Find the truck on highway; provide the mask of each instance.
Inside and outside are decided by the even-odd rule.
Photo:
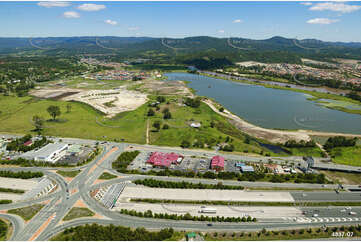
[[[216,209],[214,208],[203,206],[202,205],[199,211],[199,213],[211,213],[215,214],[216,213]]]
[[[349,215],[357,215],[357,213],[352,211],[351,212],[350,210]]]

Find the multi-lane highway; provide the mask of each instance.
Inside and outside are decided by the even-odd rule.
[[[361,208],[357,207],[352,208],[360,217],[350,217],[345,212],[341,212],[339,207],[316,208],[319,217],[313,218],[315,212],[308,208],[299,208],[307,214],[300,216],[286,217],[280,220],[264,219],[256,223],[213,223],[210,227],[207,222],[179,221],[141,218],[124,215],[107,209],[89,195],[91,191],[102,186],[148,178],[152,176],[122,174],[112,170],[111,164],[127,147],[135,145],[120,143],[108,143],[104,145],[103,152],[91,162],[81,167],[81,171],[75,178],[68,182],[61,176],[54,172],[58,168],[29,167],[25,168],[15,167],[0,168],[6,170],[18,171],[22,170],[41,171],[58,184],[58,189],[53,193],[37,199],[9,204],[0,205],[0,211],[28,206],[42,202],[46,203],[39,213],[34,216],[26,225],[21,218],[15,215],[1,213],[0,216],[6,218],[13,224],[14,230],[11,240],[47,240],[57,233],[69,227],[90,223],[111,224],[135,227],[145,227],[151,229],[158,229],[168,227],[185,230],[198,230],[202,231],[209,230],[256,230],[264,228],[272,229],[297,228],[308,226],[317,226],[343,224],[355,224],[361,222]],[[360,193],[343,192],[338,194],[333,191],[323,191],[321,192],[291,192],[291,196],[297,201],[361,201]],[[87,206],[96,213],[98,218],[83,218],[61,223],[63,218],[79,199],[82,199]],[[286,184],[228,181],[221,181],[225,184],[238,184],[248,186],[258,186],[263,187],[268,186],[305,187],[320,188],[320,185],[300,184]],[[168,177],[152,177],[157,179],[174,181],[183,180],[206,183],[215,183],[220,182],[212,180]],[[121,177],[99,183],[94,183],[104,171],[109,171]],[[93,144],[96,142],[91,140],[67,139],[63,138],[63,142],[89,144]],[[137,149],[160,149],[164,151],[175,150],[170,148],[137,145]],[[208,154],[203,151],[183,150],[182,153],[197,154]],[[74,170],[79,168],[61,168],[61,170]]]

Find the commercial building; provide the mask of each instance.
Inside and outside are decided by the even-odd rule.
[[[245,163],[240,162],[236,162],[235,166],[238,168],[242,168],[240,167],[245,166]]]
[[[242,173],[247,172],[254,172],[254,168],[251,166],[241,166],[241,168],[240,168],[242,172]]]
[[[62,143],[50,143],[36,151],[30,151],[25,153],[20,157],[27,159],[38,161],[55,163],[57,161],[64,156],[68,147],[68,144]]]
[[[156,152],[152,152],[152,153],[147,161],[147,163],[157,167],[165,168],[171,166],[171,164],[178,164],[182,161],[184,157],[178,154],[174,153],[168,153]]]
[[[218,171],[223,170],[224,170],[224,159],[225,161],[224,157],[220,156],[214,156],[213,158],[212,156],[211,165],[211,169],[214,170]]]

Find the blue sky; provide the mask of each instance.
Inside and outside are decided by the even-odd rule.
[[[256,39],[263,39],[278,36],[301,39],[306,38],[314,38],[332,41],[356,41],[361,42],[361,34],[359,28],[361,21],[361,2],[224,2],[93,2],[0,2],[0,37],[7,37],[103,36],[138,36],[161,37],[180,37],[205,35],[219,37],[242,37]]]

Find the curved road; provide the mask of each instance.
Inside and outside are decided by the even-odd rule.
[[[208,226],[208,222],[180,221],[165,220],[134,217],[118,213],[107,209],[90,196],[90,191],[102,186],[152,177],[151,176],[122,174],[111,169],[111,164],[130,144],[109,143],[104,146],[103,152],[91,162],[81,167],[73,168],[60,168],[18,167],[0,168],[0,170],[21,171],[41,171],[59,184],[57,191],[43,197],[34,200],[17,202],[18,203],[0,205],[0,210],[5,210],[23,207],[38,203],[47,201],[46,205],[26,224],[19,216],[7,214],[0,214],[0,216],[6,218],[13,224],[14,230],[11,240],[48,240],[56,234],[69,227],[91,223],[106,224],[111,224],[134,227],[145,227],[151,229],[157,229],[171,227],[181,230],[199,230],[203,231],[210,230],[259,230],[263,228],[271,229],[292,228],[298,228],[308,226],[323,226],[325,222],[315,221],[311,223],[290,221],[278,221],[270,219],[265,219],[255,223],[212,223],[212,226]],[[360,200],[360,194],[356,193],[344,193],[340,196],[334,192],[295,192],[290,194],[297,200],[302,201],[328,201],[332,200],[341,201],[351,201]],[[76,219],[69,222],[60,223],[63,218],[79,199],[82,199],[89,208],[105,218],[86,218]],[[64,178],[51,170],[66,170],[83,169],[71,182],[67,183]],[[181,180],[185,180],[193,182],[212,183],[217,183],[218,181],[203,179],[195,179],[168,177],[153,177],[156,179],[176,181]],[[122,177],[100,183],[93,184],[104,171],[109,171]],[[254,185],[255,183],[231,181],[221,181],[225,184],[229,184]],[[333,223],[331,225],[342,224],[355,224],[355,221],[346,220]],[[338,208],[328,208],[327,213],[336,214]],[[78,139],[62,139],[66,142],[72,141],[77,143]],[[94,141],[81,140],[86,144],[94,144]],[[308,184],[294,184],[299,187],[306,186],[311,186]],[[257,186],[265,186],[270,185],[269,183],[261,183]],[[138,145],[138,147],[145,148],[151,148],[151,146],[142,146]],[[76,189],[77,191],[71,195],[70,191]]]

